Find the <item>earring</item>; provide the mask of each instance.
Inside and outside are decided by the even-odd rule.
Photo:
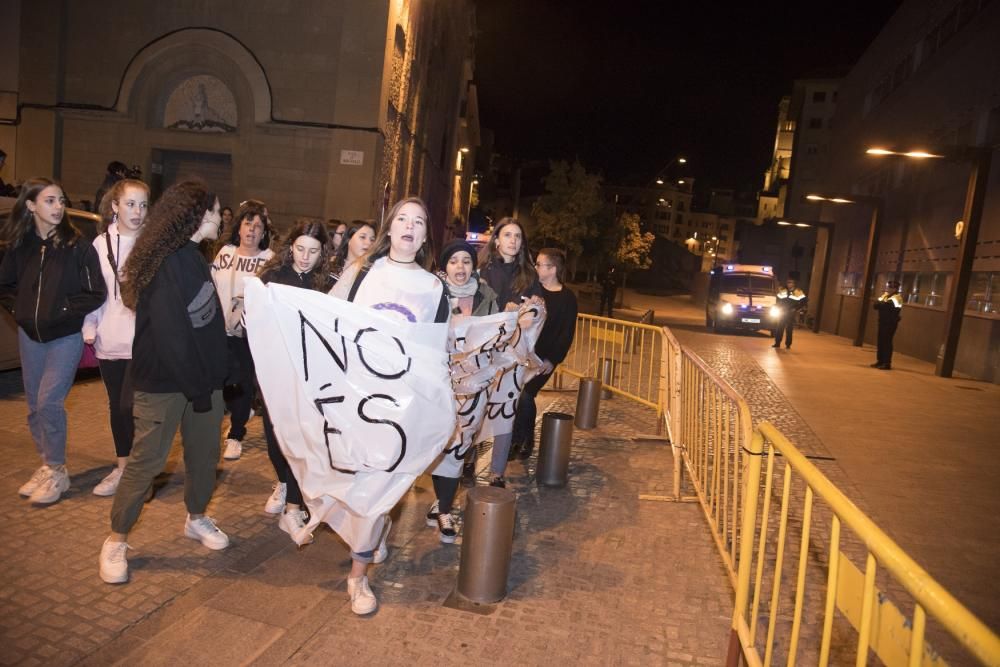
[[[113,212],[112,221],[112,223],[116,224],[118,221],[118,214],[117,212]]]

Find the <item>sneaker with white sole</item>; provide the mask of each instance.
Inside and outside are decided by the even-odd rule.
[[[237,460],[241,457],[242,451],[242,442],[239,440],[231,438],[227,438],[225,441],[225,447],[223,457],[226,460]]]
[[[202,516],[200,519],[192,520],[189,515],[186,519],[185,524],[185,536],[192,539],[199,540],[205,547],[215,550],[222,550],[229,546],[229,537],[217,527],[213,519],[207,516]]]
[[[48,479],[52,473],[52,468],[44,464],[36,470],[28,481],[20,487],[18,491],[19,495],[26,497],[30,497],[40,485]]]
[[[271,514],[281,514],[285,511],[287,488],[287,484],[278,482],[274,484],[272,495],[271,493],[265,505],[264,512]]]
[[[70,486],[69,476],[65,466],[56,466],[51,468],[51,473],[34,491],[29,498],[32,503],[41,504],[49,504],[57,502],[61,497],[62,493],[68,490]]]
[[[452,544],[456,541],[457,533],[454,519],[450,513],[439,513],[437,520],[437,524],[439,532],[439,538],[441,543]]]
[[[426,522],[427,526],[432,527],[437,527],[438,523],[437,520],[439,513],[439,501],[436,499],[429,509],[426,514]]]
[[[113,496],[117,490],[124,468],[120,467],[115,467],[99,484],[94,487],[92,494],[103,497]]]
[[[112,542],[110,537],[105,540],[100,553],[99,562],[99,573],[102,580],[107,583],[111,584],[124,583],[128,581],[128,567],[126,553],[130,546],[124,542]]]
[[[307,515],[302,509],[296,510],[289,510],[283,513],[278,523],[279,528],[288,534],[299,544],[297,536],[304,532],[307,524]],[[300,545],[311,544],[314,540],[313,533],[309,533],[306,539],[301,542]]]
[[[376,610],[378,605],[377,600],[369,585],[367,576],[355,578],[347,578],[347,585],[348,591],[351,601],[351,608],[354,613],[360,615],[370,614]]]
[[[374,551],[372,563],[377,564],[383,563],[388,558],[389,552],[388,543],[388,538],[392,525],[392,519],[387,516],[385,519],[385,523],[383,529],[382,538],[377,549]]]

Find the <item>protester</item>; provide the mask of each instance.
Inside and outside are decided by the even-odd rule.
[[[327,223],[328,236],[330,248],[329,250],[331,254],[340,249],[345,239],[345,234],[349,226],[345,222],[335,219],[330,219]]]
[[[212,265],[212,274],[224,311],[226,326],[229,368],[225,401],[230,414],[230,426],[226,439],[223,457],[228,460],[238,460],[242,453],[242,444],[254,401],[256,382],[253,361],[244,333],[242,318],[243,312],[244,278],[256,275],[261,267],[274,256],[269,249],[271,228],[265,205],[257,200],[248,200],[241,205],[228,232],[227,242],[219,251]]]
[[[542,294],[546,307],[546,319],[534,347],[534,352],[542,361],[542,371],[527,383],[522,391],[515,417],[512,438],[512,450],[521,459],[530,458],[534,447],[534,435],[537,412],[536,397],[552,375],[555,368],[563,361],[573,342],[578,306],[575,294],[562,283],[565,266],[565,255],[560,249],[544,248],[538,252],[535,266],[537,270]]]
[[[873,305],[873,309],[878,312],[877,360],[871,367],[883,370],[891,370],[891,366],[893,351],[893,339],[900,320],[903,300],[899,292],[900,284],[897,280],[890,280],[887,284],[887,288]]]
[[[231,225],[233,218],[234,213],[231,207],[227,206],[221,209],[221,221],[222,229],[229,229]]]
[[[95,194],[95,198],[93,204],[95,210],[99,209],[106,193],[119,181],[127,177],[129,170],[126,164],[119,161],[112,161],[107,165],[104,179]]]
[[[333,254],[330,263],[331,279],[336,282],[345,269],[363,257],[368,251],[375,240],[376,234],[373,224],[364,221],[360,221],[353,224],[344,235],[344,240]]]
[[[129,179],[123,179],[114,184],[99,207],[106,230],[94,239],[93,247],[100,260],[102,275],[107,288],[107,297],[103,305],[86,317],[83,327],[83,342],[94,345],[102,378],[108,394],[111,430],[118,464],[93,490],[94,495],[111,497],[115,493],[132,447],[134,432],[131,384],[127,378],[135,329],[135,314],[122,301],[121,272],[141,230],[148,211],[149,189],[145,182]]]
[[[395,314],[409,322],[447,322],[449,315],[449,304],[441,280],[429,271],[432,245],[427,207],[420,199],[412,197],[397,202],[390,211],[374,243],[363,259],[346,268],[331,292],[333,296],[376,309],[387,314]],[[387,516],[371,518],[372,523],[384,523],[380,532],[374,524],[366,533],[382,536],[370,548],[352,552],[352,568],[347,582],[354,613],[362,615],[376,611],[377,600],[369,585],[367,574],[368,563],[381,562],[388,556],[387,540],[392,521]]]
[[[0,269],[0,304],[11,312],[17,325],[22,374],[28,407],[28,425],[43,464],[19,490],[19,494],[30,498],[33,503],[48,504],[56,502],[71,487],[66,465],[67,418],[64,403],[73,382],[83,349],[81,329],[85,316],[104,302],[106,291],[97,255],[65,215],[66,202],[62,187],[47,178],[36,178],[25,182],[0,235],[5,249]]]
[[[104,541],[99,558],[99,574],[106,583],[125,583],[128,579],[127,536],[139,517],[148,490],[165,465],[178,427],[181,431],[184,451],[186,521],[185,536],[199,541],[206,547],[217,551],[229,546],[229,539],[205,513],[215,488],[223,408],[222,389],[226,373],[225,321],[209,267],[198,250],[198,242],[218,236],[221,222],[218,198],[201,182],[185,181],[171,186],[154,206],[125,265],[121,287],[124,304],[135,310],[135,335],[133,343],[131,373],[133,384],[135,439],[111,507],[111,535]]]
[[[476,275],[476,253],[474,248],[464,240],[459,239],[448,243],[441,252],[438,265],[444,269],[439,275],[447,284],[453,324],[460,318],[493,314],[499,311],[496,301],[496,293]],[[436,499],[427,513],[427,525],[438,528],[440,541],[447,544],[454,543],[457,535],[454,520],[451,513],[454,499],[459,485],[459,475],[462,470],[459,466],[444,465],[444,460],[432,471],[432,481]],[[466,467],[470,461],[474,466],[474,448],[470,448],[465,454]]]
[[[489,243],[481,249],[479,257],[481,278],[497,293],[497,302],[503,310],[517,309],[526,300],[532,297],[541,297],[541,292],[527,247],[527,238],[519,222],[506,216],[497,223]],[[511,433],[494,435],[491,459],[492,485],[503,488],[507,484],[504,476],[511,451]]]
[[[776,295],[776,306],[779,310],[777,322],[773,332],[775,341],[772,347],[776,349],[780,347],[784,336],[786,350],[791,347],[793,339],[793,332],[799,315],[807,306],[807,297],[804,291],[797,287],[796,279],[789,277],[786,282],[786,287],[780,288]]]
[[[7,156],[6,152],[0,149],[0,197],[17,197],[18,193],[18,189],[12,184],[5,183],[2,177],[2,173],[6,162]]]
[[[613,309],[617,291],[618,282],[614,266],[610,266],[608,270],[604,275],[600,283],[601,289],[601,299],[598,314],[600,316],[606,316],[610,318],[614,316]]]
[[[327,268],[329,244],[325,225],[321,222],[302,220],[293,227],[288,236],[288,241],[262,269],[260,277],[264,283],[274,283],[326,292],[330,287],[331,280]],[[291,535],[304,529],[307,521],[300,488],[276,437],[273,424],[265,407],[263,418],[269,457],[279,480],[265,505],[265,511],[272,514],[282,514],[278,527]]]

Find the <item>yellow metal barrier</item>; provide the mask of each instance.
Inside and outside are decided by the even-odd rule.
[[[846,650],[844,630],[834,631],[835,621],[847,620],[856,632],[857,639],[852,658],[856,665],[866,665],[871,650],[885,665],[945,665],[944,660],[925,641],[927,617],[935,619],[951,637],[983,665],[1000,666],[1000,639],[932,578],[861,511],[773,426],[764,421],[754,432],[748,447],[737,584],[728,663],[736,666],[741,655],[749,665],[771,665],[780,649],[791,666],[799,656],[808,565],[818,560],[827,567],[821,633],[808,664],[843,664],[847,656],[832,653]],[[782,592],[785,543],[795,531],[799,534],[798,563],[790,628],[777,629],[778,623],[788,624],[780,609],[781,602],[792,599]],[[901,586],[914,600],[912,621],[905,616],[875,584],[878,575],[891,577],[889,584]],[[829,539],[824,561],[815,554],[819,540],[810,537],[814,514],[829,512]],[[842,552],[841,527],[849,529],[863,543],[864,573]],[[780,505],[775,509],[780,517],[776,537],[770,525],[772,495],[777,496],[776,475],[778,457],[782,458]],[[805,487],[801,497],[801,520],[788,518],[793,504],[793,487],[799,482]],[[765,579],[770,581],[770,595],[765,598]],[[766,617],[766,631],[757,624]],[[769,552],[770,536],[774,538],[773,552]],[[773,567],[764,578],[767,564]],[[811,629],[821,626],[806,622]],[[815,622],[818,612],[809,614]]]

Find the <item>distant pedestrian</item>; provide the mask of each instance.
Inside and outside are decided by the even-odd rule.
[[[234,214],[232,208],[228,206],[221,208],[221,219],[222,229],[229,229],[231,225]]]
[[[335,219],[330,219],[327,223],[327,236],[331,254],[339,249],[342,245],[345,239],[345,235],[348,229],[348,225],[343,221]]]
[[[199,241],[218,236],[221,219],[218,199],[203,183],[185,180],[167,189],[153,208],[125,265],[121,286],[124,304],[135,310],[136,320],[131,369],[133,388],[135,437],[129,459],[119,482],[111,510],[111,535],[104,541],[99,558],[99,577],[108,584],[128,581],[127,536],[138,519],[153,481],[165,466],[178,426],[182,433],[185,481],[184,502],[188,513],[183,534],[212,550],[226,549],[230,540],[205,513],[215,489],[223,406],[222,389],[227,371],[225,321],[209,268],[198,248]]]
[[[883,370],[891,370],[891,365],[893,350],[893,339],[900,320],[903,303],[902,297],[899,292],[900,284],[897,280],[892,280],[887,283],[887,289],[876,301],[873,305],[873,309],[878,312],[877,359],[871,367]]]
[[[0,264],[0,302],[13,316],[16,323],[23,381],[28,408],[28,426],[43,464],[19,490],[20,495],[29,497],[33,503],[46,504],[57,502],[70,485],[66,464],[67,419],[65,401],[74,380],[83,349],[82,327],[85,316],[105,302],[106,290],[97,254],[65,215],[66,201],[62,188],[50,179],[36,178],[25,182],[0,235],[6,251]]]
[[[269,249],[271,229],[266,207],[256,200],[249,200],[240,206],[229,229],[227,242],[219,251],[212,264],[212,274],[224,311],[225,318],[230,372],[227,382],[225,401],[230,413],[230,427],[226,438],[223,456],[226,460],[238,460],[242,453],[242,444],[254,402],[256,387],[256,378],[252,357],[243,326],[243,310],[244,278],[255,276],[274,253]]]
[[[128,378],[135,327],[135,313],[124,304],[121,285],[122,270],[135,244],[147,216],[149,189],[144,182],[124,178],[115,184],[108,192],[99,208],[106,230],[95,238],[93,246],[100,261],[103,278],[108,288],[105,303],[86,317],[83,328],[84,342],[93,345],[109,400],[110,424],[118,464],[92,491],[99,496],[114,496],[132,448],[134,433],[131,383]]]
[[[786,281],[786,286],[779,289],[776,295],[776,306],[779,311],[776,325],[773,331],[775,341],[772,347],[776,349],[780,347],[784,336],[786,350],[791,347],[793,339],[793,332],[798,319],[799,313],[805,309],[807,304],[807,297],[804,291],[797,287],[796,279],[790,278]]]
[[[335,283],[346,269],[360,259],[366,254],[376,238],[376,231],[373,223],[360,221],[351,225],[344,235],[343,241],[335,251],[331,251],[332,256],[329,265],[332,281]]]
[[[481,249],[479,254],[480,276],[497,293],[497,303],[501,310],[517,310],[523,302],[533,298],[541,298],[541,289],[528,248],[528,240],[521,224],[513,217],[504,217],[496,225],[489,243]],[[512,433],[494,435],[491,457],[491,467],[492,479],[489,485],[503,488],[506,486],[505,473],[507,463],[512,454],[511,449]]]
[[[329,248],[326,226],[320,221],[300,220],[290,231],[287,242],[261,270],[260,279],[265,283],[273,283],[326,292],[330,289],[332,281],[328,270]],[[265,513],[280,514],[279,528],[293,536],[305,528],[307,521],[301,490],[276,437],[273,423],[265,405],[262,416],[269,457],[278,479],[265,505]]]
[[[93,205],[94,210],[98,210],[105,194],[119,181],[127,177],[129,170],[126,164],[119,161],[113,161],[107,164],[105,178],[95,194]]]
[[[533,452],[535,425],[537,410],[535,402],[537,396],[554,372],[555,368],[563,361],[573,342],[578,308],[576,296],[563,282],[565,255],[560,249],[544,248],[537,255],[536,266],[546,307],[546,319],[533,350],[542,361],[542,371],[525,385],[518,405],[513,428],[513,442],[512,449],[520,459],[528,459]]]
[[[5,165],[7,156],[6,152],[0,149],[0,196],[5,197],[17,197],[18,189],[14,185],[5,183],[2,177],[2,173]]]
[[[613,310],[617,292],[618,282],[615,267],[612,265],[604,275],[600,283],[601,289],[601,300],[598,315],[613,318],[614,316]]]

